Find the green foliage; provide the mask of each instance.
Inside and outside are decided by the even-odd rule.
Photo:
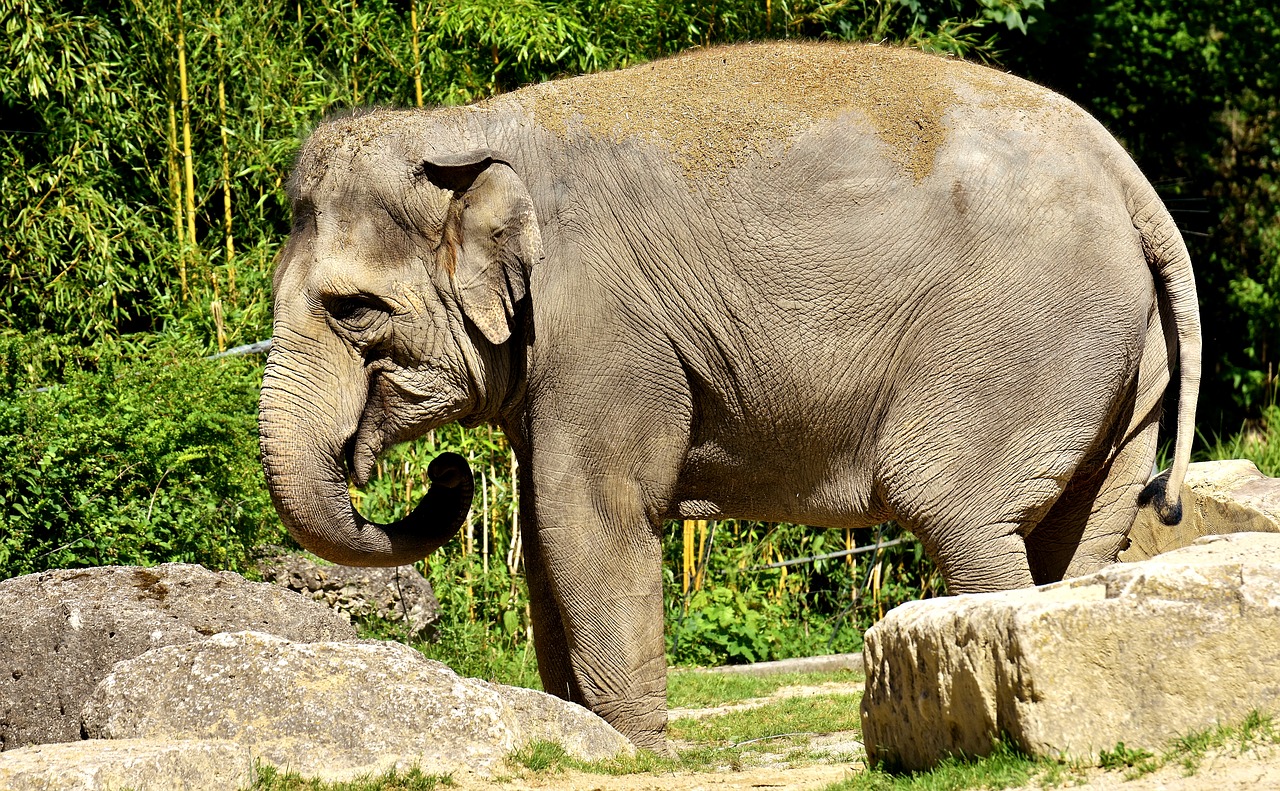
[[[874,531],[833,531],[794,525],[771,525],[727,520],[717,523],[697,554],[695,581],[687,584],[680,573],[682,549],[680,541],[667,541],[666,584],[668,655],[672,664],[701,666],[762,661],[860,650],[862,632],[897,603],[942,592],[942,579],[918,543],[892,523]],[[860,545],[874,545],[905,536],[905,543],[850,557],[825,559],[781,568],[765,568],[769,563],[820,555]],[[676,522],[674,530],[689,529]]]
[[[207,361],[194,357],[191,344],[156,342],[125,347],[113,345],[69,350],[44,337],[2,336],[0,344],[0,480],[0,578],[52,568],[110,564],[151,564],[168,561],[198,562],[213,568],[246,569],[255,546],[282,538],[257,464],[256,399],[261,372],[255,361]]]
[[[1224,725],[1180,737],[1160,756],[1151,760],[1162,765],[1167,763],[1176,762],[1181,764],[1185,776],[1195,775],[1203,761],[1211,750],[1232,750],[1241,754],[1255,747],[1265,747],[1280,744],[1280,733],[1271,715],[1254,710],[1248,713],[1240,725]]]
[[[1280,476],[1280,406],[1273,404],[1264,408],[1260,419],[1246,422],[1236,434],[1212,440],[1205,454],[1206,458],[1215,460],[1234,459],[1247,459],[1253,461],[1263,474],[1273,477]]]
[[[749,598],[741,591],[723,586],[696,592],[688,602],[685,618],[678,622],[678,629],[673,637],[686,639],[686,647],[677,660],[697,664],[719,664],[722,657],[729,662],[752,663],[773,655],[772,647],[786,642],[789,636],[780,622],[792,608],[764,597]]]

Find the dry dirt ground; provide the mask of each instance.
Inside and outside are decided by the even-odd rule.
[[[660,774],[605,775],[568,770],[536,773],[514,768],[509,775],[490,778],[454,777],[456,791],[510,791],[564,789],[579,791],[726,791],[730,789],[823,789],[867,769],[858,732],[840,732],[808,738],[809,757],[793,764],[784,753],[753,752],[742,765],[709,765],[702,771],[677,771]],[[1093,768],[1065,775],[1058,784],[1047,786],[1084,791],[1280,791],[1280,745],[1265,745],[1244,751],[1227,748],[1212,751],[1201,760],[1197,771],[1188,777],[1182,764],[1174,761],[1155,772],[1128,779],[1124,771]],[[718,707],[671,710],[671,719],[708,717],[757,707],[786,698],[826,694],[861,694],[862,684],[831,683],[814,686],[797,686],[778,689],[773,695]],[[1036,781],[1013,791],[1041,791],[1046,785]],[[673,743],[677,749],[691,746]],[[797,750],[793,742],[786,752]]]
[[[585,791],[717,791],[732,789],[822,789],[866,768],[857,732],[838,732],[809,738],[808,750],[814,753],[825,753],[830,759],[807,760],[794,766],[785,755],[766,752],[751,753],[746,763],[737,767],[730,765],[708,765],[704,771],[678,771],[660,774],[605,775],[572,771],[534,773],[513,771],[511,776],[488,779],[455,777],[454,789],[465,791],[569,789]],[[862,694],[861,682],[785,687],[769,696],[711,708],[675,709],[670,712],[671,719],[703,718],[757,707],[791,697],[833,694]],[[673,745],[677,750],[691,746],[674,741]],[[796,751],[795,745],[791,743],[786,752]]]
[[[1092,791],[1280,791],[1280,746],[1266,745],[1241,752],[1238,748],[1212,751],[1203,758],[1194,774],[1188,775],[1182,764],[1175,761],[1153,773],[1127,780],[1124,771],[1089,770],[1074,781],[1069,780],[1059,787]],[[1040,791],[1044,787],[1034,783],[1013,791]]]

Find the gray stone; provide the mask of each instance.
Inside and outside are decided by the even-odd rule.
[[[161,648],[120,664],[97,688],[83,710],[84,733],[94,739],[206,739],[235,741],[267,761],[309,775],[338,780],[397,766],[419,765],[427,773],[489,772],[513,750],[535,740],[557,741],[573,756],[586,760],[606,759],[633,750],[627,740],[588,710],[545,694],[460,677],[448,668],[399,643],[376,641],[300,644],[260,633],[220,634],[201,642]]]
[[[122,791],[229,791],[249,787],[254,778],[255,758],[246,747],[232,742],[180,740],[153,741],[141,740],[99,741],[90,740],[69,743],[34,745],[0,753],[0,789],[7,791]]]
[[[1129,562],[1141,560],[1189,545],[1202,536],[1252,532],[1280,532],[1280,479],[1264,476],[1250,460],[1226,460],[1191,464],[1181,494],[1183,518],[1179,524],[1170,526],[1162,523],[1150,506],[1141,508],[1129,533],[1130,547],[1118,555],[1120,560]]]
[[[310,555],[285,554],[263,560],[257,565],[264,580],[276,583],[323,603],[358,621],[378,619],[395,624],[403,624],[407,639],[432,640],[441,609],[429,581],[412,565],[390,568],[367,568],[326,564]]]
[[[1020,749],[1037,756],[1090,756],[1123,742],[1127,747],[1159,750],[1180,735],[1243,719],[1252,709],[1280,714],[1280,534],[1245,533],[1200,539],[1195,545],[1140,562],[1115,564],[1089,576],[1031,589],[910,602],[893,610],[866,634],[867,683],[861,709],[867,755],[910,769],[928,768],[947,754],[983,755],[1002,731]]]
[[[0,581],[0,734],[0,751],[25,745],[80,740],[80,709],[92,690],[118,661],[135,657],[155,647],[195,641],[220,632],[254,629],[299,641],[355,639],[354,629],[339,616],[324,606],[273,585],[249,582],[232,572],[215,573],[197,565],[167,564],[151,568],[115,567],[53,571]]]
[[[847,672],[862,673],[864,669],[863,655],[859,653],[845,653],[760,662],[741,665],[729,665],[706,668],[697,668],[679,671],[688,673],[763,676],[793,673]]]

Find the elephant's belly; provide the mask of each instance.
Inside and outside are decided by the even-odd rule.
[[[667,515],[671,518],[690,519],[736,518],[757,521],[798,523],[821,527],[844,528],[870,527],[885,520],[884,509],[871,501],[869,476],[860,474],[856,465],[834,459],[800,458],[791,453],[784,459],[770,459],[758,453],[751,464],[722,447],[703,446],[690,452]]]

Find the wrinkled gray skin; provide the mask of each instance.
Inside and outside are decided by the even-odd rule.
[[[433,490],[410,518],[393,525],[369,524],[352,508],[346,482],[366,483],[380,451],[450,421],[499,424],[518,455],[526,562],[540,672],[546,689],[592,708],[640,746],[661,748],[666,721],[660,537],[663,518],[727,516],[853,529],[895,518],[920,538],[955,593],[1014,588],[1094,570],[1120,551],[1155,457],[1160,402],[1176,360],[1182,374],[1175,463],[1167,486],[1178,493],[1186,467],[1199,369],[1199,329],[1190,259],[1171,219],[1131,160],[1099,125],[1064,99],[1003,74],[949,62],[941,78],[957,97],[939,116],[946,135],[914,174],[859,106],[826,108],[778,141],[692,166],[661,133],[694,121],[638,132],[592,128],[588,105],[547,112],[536,87],[473,108],[415,112],[379,111],[323,124],[303,147],[291,187],[296,222],[275,274],[275,333],[261,398],[262,449],[270,491],[287,526],[304,546],[330,560],[359,566],[411,563],[441,545],[460,526],[471,500],[471,473],[457,456],[436,460]],[[688,56],[677,63],[690,73],[752,51],[742,47]],[[1178,518],[1158,479],[1147,491],[1166,518]],[[771,44],[780,75],[797,49]],[[654,118],[682,108],[653,106]]]

